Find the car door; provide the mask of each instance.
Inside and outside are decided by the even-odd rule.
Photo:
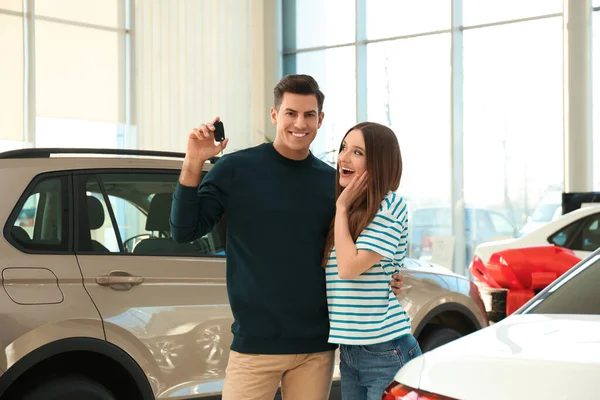
[[[0,316],[2,323],[0,327],[0,369],[5,370],[34,350],[49,343],[74,337],[83,337],[103,339],[102,324],[97,311],[81,283],[81,275],[72,247],[70,179],[67,172],[39,174],[29,182],[23,182],[23,176],[19,174],[6,178],[4,183],[9,189],[3,199],[10,202],[14,207],[4,226],[4,240],[0,244],[1,263]]]
[[[158,170],[105,170],[82,172],[74,175],[77,233],[75,247],[85,284],[103,319],[107,340],[129,353],[139,364],[149,378],[157,398],[182,398],[220,391],[232,338],[230,331],[233,320],[228,301],[225,283],[224,227],[220,224],[214,231],[192,243],[177,244],[170,238],[169,219],[171,199],[180,171]]]

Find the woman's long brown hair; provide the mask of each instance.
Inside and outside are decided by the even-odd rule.
[[[342,151],[343,142],[348,134],[354,130],[360,130],[364,136],[368,176],[367,188],[363,196],[356,201],[348,210],[349,218],[349,227],[351,235],[354,241],[373,219],[379,210],[380,205],[388,191],[396,191],[399,186],[402,173],[402,159],[399,145],[396,135],[390,128],[380,124],[371,122],[363,122],[349,129],[341,143],[339,151]],[[327,235],[323,260],[323,265],[327,264],[330,253],[334,246],[334,239],[335,217],[334,217]],[[344,188],[339,184],[340,176],[339,165],[336,174],[336,201]]]

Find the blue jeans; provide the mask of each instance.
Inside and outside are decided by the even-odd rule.
[[[370,345],[340,345],[340,365],[342,400],[380,400],[384,390],[393,380],[395,375],[404,364],[422,354],[418,342],[412,334],[407,334],[391,341]]]

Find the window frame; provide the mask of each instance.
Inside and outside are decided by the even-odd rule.
[[[181,171],[177,169],[133,168],[109,168],[97,169],[85,169],[73,171],[73,212],[74,218],[73,229],[74,239],[73,244],[74,254],[85,256],[92,255],[99,256],[156,257],[206,258],[214,258],[225,259],[227,255],[213,254],[200,254],[180,253],[158,254],[130,253],[125,251],[117,220],[110,202],[109,194],[107,193],[101,178],[102,175],[113,174],[133,174],[137,175],[141,174],[154,175],[174,175],[176,182]],[[87,182],[86,177],[93,177],[97,180],[101,189],[103,198],[106,203],[109,216],[119,244],[119,252],[102,252],[81,250],[77,250],[79,246],[81,217],[80,213],[87,210],[81,207],[81,196],[86,192],[85,182]],[[206,175],[207,171],[202,171],[202,178]],[[225,213],[222,219],[226,219]]]
[[[468,275],[468,260],[464,260],[462,248],[468,248],[474,225],[466,225],[468,208],[465,204],[465,192],[469,192],[469,179],[465,180],[465,173],[469,167],[469,159],[464,150],[465,140],[465,127],[470,121],[465,119],[465,49],[464,40],[465,32],[482,31],[491,27],[519,24],[555,18],[562,18],[563,10],[549,14],[543,9],[527,14],[526,19],[509,16],[474,25],[464,22],[464,6],[461,0],[453,1],[450,6],[450,25],[445,29],[432,31],[436,26],[424,25],[417,30],[403,33],[398,31],[393,31],[380,37],[371,35],[368,28],[370,6],[367,0],[355,0],[350,3],[356,8],[355,19],[356,35],[354,41],[347,43],[339,43],[331,45],[324,44],[308,47],[298,46],[296,25],[298,21],[295,14],[294,1],[283,0],[281,12],[280,31],[284,45],[279,50],[282,72],[281,76],[297,73],[307,73],[297,67],[297,59],[299,54],[349,46],[354,47],[356,54],[355,66],[356,78],[354,85],[356,89],[356,122],[368,120],[367,109],[368,90],[367,85],[369,73],[367,47],[375,43],[383,43],[398,40],[408,40],[419,37],[442,34],[450,34],[450,72],[448,79],[452,89],[450,95],[450,165],[448,197],[452,218],[450,230],[455,239],[455,249],[452,271],[464,275]],[[514,216],[507,216],[512,225],[516,225],[515,236],[525,223]],[[427,206],[432,204],[428,201],[418,206]],[[600,11],[600,6],[593,8],[595,12]]]
[[[583,242],[584,236],[583,238],[585,228],[588,227],[591,222],[595,221],[600,219],[600,213],[595,213],[587,216],[579,220],[580,224],[575,235],[570,243],[568,248],[574,251],[579,251],[592,252],[596,250],[587,250],[583,248]],[[577,245],[577,248],[574,246]]]
[[[93,254],[103,255],[110,254],[124,254],[124,249],[118,226],[116,226],[116,221],[111,204],[102,181],[98,173],[85,171],[78,171],[73,174],[74,200],[75,230],[78,235],[75,235],[74,248],[75,253],[84,255]],[[84,212],[87,217],[87,206],[81,207],[82,192],[85,199],[86,184],[91,179],[96,180],[100,188],[102,197],[106,205],[107,209],[116,237],[119,249],[119,253],[102,253],[93,251],[81,250],[79,248],[81,236],[79,233],[86,230],[82,228],[82,222],[89,229],[87,218],[82,217]]]
[[[591,225],[595,222],[599,225],[597,229],[596,230],[600,229],[600,213],[597,213],[590,215],[583,225],[579,236],[578,244],[580,244],[581,249],[578,251],[583,251],[592,252],[596,250],[597,248],[592,250],[586,249],[583,248],[584,240],[586,238],[586,234],[590,229]]]
[[[583,246],[577,246],[580,248],[574,248],[576,243],[581,243],[583,230],[590,220],[600,217],[600,213],[594,213],[574,221],[567,225],[563,227],[559,230],[550,235],[547,239],[548,243],[575,251],[590,251],[588,250],[583,250],[581,247]],[[555,244],[552,239],[560,233],[575,225],[576,227],[574,233],[571,238],[567,238],[567,242],[562,246]]]
[[[75,254],[73,245],[74,235],[74,224],[72,186],[71,172],[67,171],[53,171],[37,174],[29,183],[19,198],[8,217],[4,226],[3,231],[4,238],[15,248],[20,251],[27,254],[44,254],[63,255],[67,254],[71,255]],[[60,184],[61,186],[62,229],[62,233],[60,249],[48,250],[50,249],[43,249],[54,245],[39,245],[41,248],[27,248],[12,238],[10,232],[22,209],[25,203],[34,192],[38,185],[44,181],[57,178],[61,180]]]

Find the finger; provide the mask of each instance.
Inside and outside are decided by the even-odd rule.
[[[362,185],[366,185],[367,181],[367,179],[368,173],[366,171],[360,176],[358,184],[359,183],[362,187]]]
[[[217,116],[212,120],[211,124],[215,125],[214,124],[215,122],[220,121],[220,117],[218,116]]]
[[[390,285],[392,288],[401,289],[403,287],[403,283],[400,281],[392,279],[392,280],[389,281]]]
[[[367,185],[367,184],[366,180],[361,177],[356,183],[355,187],[355,191],[358,193],[362,193],[365,189]]]
[[[356,174],[351,180],[347,187],[346,186],[346,190],[352,189],[356,184],[356,182],[359,177]]]
[[[355,174],[352,179],[348,187],[351,185],[355,187],[359,185],[363,180],[363,177],[364,173],[362,174]]]
[[[367,173],[365,172],[359,179],[356,186],[357,186],[357,192],[361,193],[366,189],[368,182],[367,177]]]
[[[211,133],[211,130],[209,126],[205,124],[200,125],[200,128],[199,128],[202,133],[204,137],[209,138]],[[213,129],[214,131],[214,126]]]
[[[203,135],[199,129],[194,128],[192,132],[190,134],[195,136],[197,139],[202,140],[203,140]]]
[[[226,139],[222,141],[221,144],[221,150],[224,150],[226,147],[228,143],[229,139]]]
[[[366,187],[366,182],[364,178],[363,179],[364,174],[359,176],[354,176],[350,184],[349,184],[347,189],[350,189],[350,193],[351,193],[355,196],[356,196],[363,192],[365,187]]]
[[[403,275],[397,272],[393,274],[392,277],[393,280],[402,282],[403,280]]]
[[[218,116],[214,118],[213,121],[209,122],[206,123],[206,125],[210,131],[215,131],[214,123],[219,120],[219,118]]]

